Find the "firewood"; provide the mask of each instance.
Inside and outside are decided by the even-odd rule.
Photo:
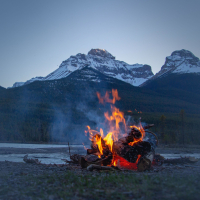
[[[138,164],[138,171],[142,172],[148,170],[146,169],[150,169],[151,165],[151,161],[149,159],[145,158],[141,158],[140,162]]]
[[[109,170],[114,171],[117,169],[107,166],[102,166],[94,164],[92,164],[88,166],[87,169],[88,171],[99,170]]]
[[[101,165],[106,166],[104,165],[108,165],[110,164],[112,159],[112,155],[110,155],[104,158],[97,158],[99,159],[95,158],[91,158],[89,159],[87,158],[88,154],[87,156],[81,156],[80,160],[80,164],[82,168],[86,168],[88,166],[92,164]]]
[[[72,160],[74,164],[80,164],[80,162],[82,155],[76,154],[72,154],[74,155],[70,155],[70,159]]]
[[[151,162],[152,163],[154,159],[155,153],[156,152],[152,150],[151,152],[144,156],[146,158],[150,160]]]
[[[143,171],[147,170],[151,168],[151,165],[153,161],[155,153],[156,152],[152,151],[151,152],[141,158],[140,159],[138,163],[138,171],[142,172]]]
[[[87,154],[94,154],[98,152],[98,149],[87,149]]]
[[[114,142],[113,148],[116,154],[124,158],[128,161],[132,163],[135,163],[138,157],[138,155],[141,155],[142,157],[151,151],[151,147],[150,143],[145,141],[140,141],[142,142],[139,142],[133,146],[126,145],[122,144],[119,142]]]
[[[138,139],[142,137],[142,135],[140,131],[135,128],[132,128],[130,133],[127,135],[132,136],[134,136],[132,137]]]
[[[25,155],[23,159],[24,162],[28,163],[37,164],[42,164],[40,163],[42,162],[37,159],[28,158],[28,155]]]
[[[84,157],[81,157],[80,164],[82,168],[86,168],[89,164],[85,159]]]
[[[95,134],[93,137],[91,145],[91,149],[87,149],[87,156],[82,156],[78,159],[82,168],[85,168],[89,166],[94,164],[98,166],[100,169],[100,166],[106,166],[110,165],[113,157],[112,153],[112,152],[115,154],[123,158],[129,162],[134,163],[138,163],[138,168],[139,171],[143,171],[150,168],[153,160],[154,158],[154,152],[153,152],[151,144],[147,141],[141,141],[143,136],[139,129],[133,127],[126,137],[121,138],[117,141],[113,142],[112,151],[110,151],[109,147],[98,132],[95,132]],[[150,128],[155,125],[151,124],[150,124],[142,128],[147,132],[152,133],[156,138],[157,140],[157,136],[153,133],[151,131],[145,130]],[[102,147],[102,151],[100,152],[99,148],[96,142],[100,141]],[[134,146],[129,145],[130,143],[134,141],[136,142],[132,145]],[[139,163],[138,161],[139,157],[140,158]]]
[[[95,162],[100,160],[100,159],[97,155],[92,154],[84,156],[84,159],[88,162]]]

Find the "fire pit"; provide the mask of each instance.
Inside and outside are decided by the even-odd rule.
[[[107,110],[104,114],[105,118],[105,122],[108,126],[106,135],[101,127],[99,131],[91,129],[88,125],[85,134],[89,134],[89,138],[91,141],[91,149],[87,149],[87,155],[83,156],[75,154],[70,157],[73,162],[80,164],[82,168],[87,168],[88,170],[99,169],[113,170],[118,169],[125,169],[142,171],[150,169],[152,163],[154,158],[155,152],[155,148],[158,141],[156,135],[152,132],[148,130],[153,124],[142,127],[141,122],[138,126],[134,125],[128,126],[124,117],[124,113],[114,106],[115,102],[120,100],[117,89],[112,89],[112,92],[106,92],[105,96],[102,97],[98,91],[97,96],[99,100],[99,103],[104,105],[109,103],[111,109],[110,114]],[[153,135],[153,141],[151,137],[147,137],[147,133]],[[112,93],[112,99],[110,99],[110,94]]]

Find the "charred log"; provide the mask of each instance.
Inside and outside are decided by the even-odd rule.
[[[87,149],[87,154],[95,154],[99,152],[98,149]]]
[[[150,143],[145,141],[140,141],[142,142],[139,142],[133,146],[125,145],[122,150],[122,147],[119,152],[118,150],[118,155],[124,158],[128,161],[132,163],[135,163],[137,160],[139,154],[142,157],[151,151],[151,147]]]
[[[73,162],[75,164],[80,164],[80,162],[82,155],[76,154],[74,154],[70,156],[70,158]]]
[[[92,155],[88,155],[86,156],[81,156],[80,160],[80,164],[82,168],[85,168],[92,164],[100,165],[101,166],[105,166],[110,165],[110,164],[112,160],[112,155],[106,156],[108,157],[100,158],[98,156]]]

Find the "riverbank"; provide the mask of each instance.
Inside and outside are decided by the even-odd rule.
[[[50,165],[40,164],[42,165],[29,164],[22,162],[12,162],[4,161],[0,163],[0,199],[26,200],[31,199],[88,199],[92,200],[99,199],[178,199],[199,199],[200,191],[200,160],[194,164],[186,164],[182,165],[178,164],[174,165],[169,165],[165,164],[161,166],[154,166],[150,171],[144,172],[131,171],[101,172],[96,171],[90,172],[77,166],[65,165],[61,167],[54,165]],[[67,147],[57,148],[24,148],[2,147],[0,149],[0,156],[6,155],[8,156],[13,154],[17,155],[26,154],[30,155],[43,153],[45,155],[50,155],[58,153],[63,153],[63,155],[69,155],[69,148]],[[200,149],[195,147],[190,148],[158,147],[156,153],[180,155],[184,153],[188,153],[194,155],[200,153]],[[70,149],[71,153],[85,154],[85,151],[82,146],[75,147],[71,146]]]

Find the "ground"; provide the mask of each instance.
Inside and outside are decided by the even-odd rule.
[[[0,199],[14,199],[24,200],[33,199],[46,199],[50,200],[57,199],[87,199],[91,200],[100,199],[199,199],[200,193],[200,161],[194,164],[174,165],[153,166],[151,170],[146,172],[128,171],[115,171],[117,172],[103,171],[100,172],[96,171],[90,172],[77,166],[72,166],[66,165],[61,167],[50,165],[39,165],[23,163],[6,162],[0,162]],[[185,152],[190,153],[199,153],[200,149],[190,148],[158,148],[156,153],[181,153]],[[0,154],[13,153],[29,153],[40,150],[5,148],[0,148]],[[45,150],[49,152],[66,151],[65,148]],[[40,151],[44,152],[44,148]]]

